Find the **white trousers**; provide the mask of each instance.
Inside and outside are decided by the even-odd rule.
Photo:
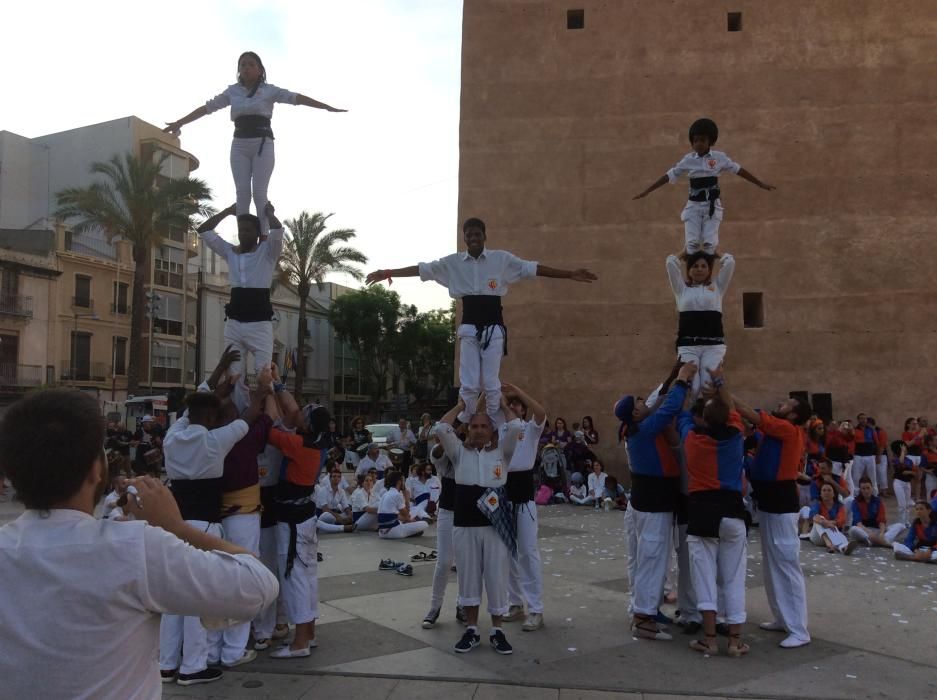
[[[487,349],[483,349],[476,335],[475,325],[459,324],[458,335],[460,346],[459,363],[460,397],[466,406],[458,419],[467,424],[475,412],[479,393],[485,391],[486,411],[489,416],[494,417],[499,415],[501,386],[499,374],[504,347],[504,337],[500,328],[494,329]]]
[[[681,214],[681,219],[684,223],[686,252],[691,254],[701,250],[708,254],[712,254],[716,251],[719,241],[719,229],[723,216],[723,208],[720,202],[716,202],[715,210],[712,217],[709,216],[709,202],[692,202],[688,201]]]
[[[570,497],[570,501],[575,504],[580,505],[594,505],[595,499],[591,496],[587,496],[582,498],[572,495]]]
[[[810,641],[810,636],[807,627],[808,616],[805,583],[799,557],[800,545],[798,534],[798,513],[768,513],[760,510],[760,529],[764,567],[764,580],[767,599],[775,620],[786,628],[790,634],[803,641]]]
[[[852,494],[858,494],[860,489],[859,482],[862,477],[866,476],[871,480],[873,487],[873,492],[878,496],[879,488],[877,478],[877,457],[873,455],[869,456],[856,455],[853,460],[851,474],[853,487]],[[884,489],[884,482],[882,486]]]
[[[699,611],[697,597],[692,579],[689,549],[687,538],[687,524],[678,524],[674,529],[675,545],[678,566],[677,605],[680,615],[680,620],[687,622],[701,622],[702,618]]]
[[[925,496],[926,500],[930,501],[933,497],[932,495],[937,488],[937,476],[925,471],[924,477],[925,489],[926,489]]]
[[[250,202],[253,197],[256,214],[260,220],[262,236],[269,232],[269,226],[264,210],[268,201],[268,188],[275,163],[275,148],[273,139],[268,138],[264,141],[259,138],[233,138],[230,156],[231,169],[236,191],[236,211],[237,215],[250,213]],[[261,149],[262,140],[263,144],[262,152],[258,153]]]
[[[902,554],[908,556],[913,556],[914,552],[902,543],[897,543],[897,542],[892,545],[894,553],[898,554]],[[933,561],[937,561],[937,549],[931,550],[930,559]]]
[[[243,657],[250,634],[251,622],[249,621],[219,630],[213,630],[208,633],[209,662],[215,663],[220,660],[222,664],[228,665]],[[221,523],[224,540],[240,546],[259,557],[260,537],[260,512],[248,514],[236,514],[223,518]]]
[[[812,528],[809,534],[809,539],[811,543],[817,546],[825,547],[827,545],[823,540],[823,535],[827,535],[833,547],[841,551],[847,546],[848,541],[845,535],[839,530],[835,528],[827,528],[815,523]]]
[[[517,518],[517,556],[511,558],[508,585],[509,605],[526,605],[529,613],[543,614],[544,609],[542,594],[542,569],[538,541],[538,515],[536,502],[531,500],[519,508]]]
[[[411,503],[409,511],[412,518],[431,518],[427,511],[427,507],[430,501],[428,499],[416,504]]]
[[[254,363],[254,371],[258,374],[264,366],[271,364],[273,349],[273,327],[271,321],[243,322],[229,319],[225,322],[224,333],[224,342],[225,348],[229,345],[240,352],[241,359],[231,365],[229,371],[232,375],[240,373],[240,378],[235,386],[233,399],[240,413],[244,412],[250,403],[250,394],[245,380],[246,376],[245,370],[248,352],[253,355]]]
[[[625,516],[625,531],[628,548],[628,566],[632,614],[656,615],[661,601],[671,551],[673,544],[673,512],[654,513],[638,511],[629,503]]]
[[[454,514],[451,510],[439,508],[436,522],[437,532],[437,541],[436,545],[437,555],[433,577],[430,610],[439,610],[442,606],[450,570],[454,560],[453,539],[453,520]]]
[[[377,514],[364,512],[355,521],[357,530],[366,531],[376,531],[378,528],[378,519]]]
[[[877,483],[880,490],[887,489],[888,459],[887,455],[884,454],[877,457],[876,464],[876,469]]]
[[[897,517],[898,521],[907,525],[913,520],[912,514],[914,503],[911,492],[912,490],[911,482],[894,479],[892,483],[897,502]]]
[[[727,624],[741,624],[746,621],[745,602],[745,590],[747,547],[745,521],[737,518],[721,518],[718,538],[687,535],[692,582],[697,598],[697,606],[700,611],[720,612],[720,604],[724,606],[723,611]]]
[[[459,587],[459,603],[465,607],[480,606],[483,586],[487,596],[488,612],[492,615],[505,615],[508,611],[507,582],[511,556],[507,547],[498,535],[493,527],[457,527],[453,527],[453,544],[457,566],[457,576]]]
[[[338,524],[334,515],[330,512],[324,512],[318,516],[317,528],[320,532],[327,533],[341,533],[345,531],[344,525]]]
[[[160,626],[159,664],[160,670],[171,670],[178,669],[181,674],[199,673],[207,668],[209,651],[208,632],[197,616],[162,615]],[[221,537],[222,531],[220,524],[197,520],[186,520],[187,523],[207,533]]]
[[[378,530],[379,537],[385,539],[399,539],[421,535],[428,527],[428,523],[424,521],[416,521],[407,523],[399,523],[394,527],[388,530]]]
[[[276,533],[276,525],[260,529],[259,546],[260,560],[273,574],[278,576],[278,563]],[[278,622],[285,622],[285,618],[278,615],[280,604],[280,597],[277,601],[272,603],[259,613],[253,622],[255,639],[270,639]]]
[[[726,352],[726,344],[714,345],[680,346],[678,350],[679,359],[684,362],[693,362],[698,366],[699,370],[693,379],[691,391],[694,396],[698,395],[702,387],[707,383],[711,382],[710,370],[715,369],[723,362]]]
[[[286,616],[290,624],[303,624],[316,620],[318,615],[317,554],[317,517],[313,517],[297,525],[297,552],[289,577],[285,577],[290,539],[290,525],[279,522],[276,526],[276,535],[281,595]]]
[[[895,523],[885,528],[884,533],[878,528],[867,528],[865,529],[854,526],[849,529],[848,534],[848,539],[861,542],[868,545],[871,544],[870,532],[873,534],[882,534],[887,543],[892,544],[901,534],[906,528],[903,523]]]

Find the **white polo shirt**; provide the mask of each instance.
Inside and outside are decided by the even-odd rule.
[[[268,83],[263,83],[258,87],[253,96],[249,96],[250,90],[238,82],[227,87],[222,93],[207,101],[205,105],[206,113],[210,114],[227,106],[231,106],[231,121],[246,115],[272,117],[274,103],[296,104],[298,94]]]
[[[666,173],[669,181],[672,185],[682,176],[693,178],[718,176],[723,172],[728,171],[737,174],[741,168],[739,164],[731,160],[724,152],[713,150],[701,157],[694,151],[687,154]]]
[[[205,231],[199,233],[202,240],[209,248],[223,258],[226,262],[231,287],[270,289],[277,262],[282,252],[284,229],[270,229],[268,238],[262,241],[249,253],[236,253],[234,245],[226,241],[214,230]]]
[[[442,423],[437,426],[437,435],[454,467],[454,477],[457,484],[487,487],[497,487],[504,486],[507,480],[508,465],[510,461],[510,453],[506,453],[507,446],[516,444],[518,436],[524,429],[523,421],[515,419],[506,424],[502,439],[500,439],[496,448],[479,450],[471,447],[466,447],[459,439],[450,425]]]
[[[419,276],[422,281],[435,281],[448,289],[451,298],[459,298],[472,295],[505,296],[509,286],[523,279],[536,277],[538,263],[521,259],[509,252],[501,250],[489,250],[485,248],[477,259],[465,252],[455,253],[431,262],[419,263]]]
[[[731,281],[734,272],[735,262],[734,257],[727,253],[722,255],[720,262],[719,271],[715,279],[709,285],[688,285],[684,277],[685,267],[674,254],[667,257],[666,264],[668,276],[675,298],[678,312],[691,311],[717,311],[722,312],[722,301]]]
[[[218,478],[223,475],[225,458],[237,442],[247,435],[249,428],[245,420],[237,419],[228,425],[208,431],[204,426],[191,424],[186,413],[169,428],[163,441],[163,446],[165,469],[170,479],[193,480]]]
[[[509,471],[527,471],[533,469],[539,450],[539,441],[546,423],[546,419],[538,425],[535,420],[523,421],[523,429],[517,434],[514,446],[507,445],[506,449],[510,451]],[[504,441],[508,423],[500,427],[500,441]]]

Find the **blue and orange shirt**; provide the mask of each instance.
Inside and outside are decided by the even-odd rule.
[[[820,491],[824,483],[826,483],[821,475],[817,474],[810,486],[810,497],[811,501],[820,501]],[[847,497],[851,493],[851,489],[849,489],[846,479],[842,476],[838,477],[832,474],[832,478]]]
[[[937,523],[930,522],[925,526],[919,518],[912,523],[907,535],[904,543],[907,548],[913,551],[918,548],[923,547],[929,547],[933,548],[937,543]]]
[[[686,458],[689,480],[688,489],[690,493],[702,491],[735,491],[741,493],[743,488],[744,444],[744,428],[739,414],[735,411],[730,412],[728,424],[716,433],[696,426],[691,413],[685,410],[678,418],[678,427]]]
[[[885,504],[879,497],[873,495],[869,502],[864,501],[861,496],[854,499],[851,506],[854,523],[861,523],[864,527],[883,528],[887,520]]]
[[[784,481],[794,481],[799,473],[804,454],[805,437],[802,429],[789,421],[774,416],[766,412],[759,411],[760,417],[759,429],[764,435],[755,454],[751,468],[751,478],[753,482]]]
[[[674,417],[681,411],[686,397],[687,388],[685,383],[676,382],[670,388],[662,405],[653,413],[637,424],[637,430],[627,436],[627,447],[631,472],[638,475],[662,478],[676,478],[680,476],[680,467],[673,450],[662,433],[673,421]]]
[[[855,439],[854,444],[854,454],[857,456],[874,456],[878,453],[879,442],[876,430],[873,426],[867,425],[863,428],[856,427],[854,430]]]
[[[832,505],[829,509],[821,502],[814,503],[810,509],[810,515],[811,521],[814,516],[819,515],[828,520],[835,522],[837,528],[841,528],[845,526],[846,509],[840,501],[834,501]]]

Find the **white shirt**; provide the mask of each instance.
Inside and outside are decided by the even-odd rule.
[[[538,425],[535,420],[524,421],[523,430],[517,434],[515,445],[511,450],[512,455],[509,462],[509,471],[527,471],[533,469],[538,454],[540,438],[545,426],[546,421],[544,416],[544,421]],[[503,424],[500,429],[501,436],[499,440],[503,440],[508,424]]]
[[[398,427],[393,429],[390,442],[394,443],[402,449],[407,450],[416,442],[416,438],[413,432],[408,428],[403,431]]]
[[[700,156],[694,151],[687,154],[674,166],[666,172],[669,181],[672,185],[682,176],[693,178],[717,176],[721,173],[727,171],[737,174],[741,168],[739,164],[731,160],[724,152],[711,150],[707,155]]]
[[[213,251],[226,260],[231,287],[254,288],[269,289],[272,283],[274,271],[282,250],[284,229],[270,229],[268,238],[259,242],[251,252],[237,253],[234,245],[224,240],[213,229],[199,234],[204,243]]]
[[[604,489],[606,474],[603,472],[596,474],[593,472],[588,475],[588,495],[598,499],[602,497],[604,493]]]
[[[104,499],[103,504],[103,518],[107,519],[113,516],[115,517],[123,515],[123,511],[119,507],[117,503],[121,496],[121,494],[115,490],[109,493]]]
[[[393,465],[387,455],[379,453],[376,459],[373,460],[368,456],[363,457],[358,464],[355,472],[356,476],[363,476],[373,467],[377,468],[378,473],[382,473],[391,470]]]
[[[347,494],[340,486],[337,490],[333,490],[330,484],[323,486],[317,486],[315,493],[315,497],[316,505],[319,509],[327,511],[336,510],[343,512],[350,507]]]
[[[508,286],[523,279],[536,277],[538,263],[521,259],[507,251],[484,249],[477,259],[465,252],[455,253],[431,262],[419,263],[419,276],[422,281],[435,281],[448,289],[451,298],[460,298],[464,296],[475,295],[504,296],[508,290]]]
[[[381,495],[378,491],[376,486],[372,486],[370,497],[365,489],[361,487],[355,490],[351,497],[351,506],[354,513],[362,512],[369,508],[377,509],[381,501]]]
[[[53,510],[45,517],[32,509],[0,529],[0,650],[1,697],[8,698],[59,698],[101,700],[160,699],[162,690],[157,662],[161,613],[249,620],[278,598],[278,579],[255,557],[197,550],[167,532],[141,521],[117,522],[96,519],[76,510]]]
[[[442,485],[440,479],[436,476],[432,476],[427,480],[426,484],[429,489],[431,502],[438,503],[441,493]]]
[[[438,458],[434,456],[436,444],[430,445],[429,458],[436,470],[436,474],[440,479],[445,478],[454,478],[454,470],[451,461],[443,450],[442,455]]]
[[[685,265],[681,263],[676,256],[670,255],[666,261],[666,267],[671,286],[676,300],[678,311],[722,311],[722,300],[732,278],[735,264],[734,257],[727,253],[722,255],[718,273],[714,281],[707,285],[687,285],[684,276]]]
[[[231,109],[231,120],[234,121],[237,117],[249,115],[263,116],[268,118],[272,117],[274,103],[296,104],[298,94],[267,83],[260,84],[252,98],[248,96],[251,90],[238,83],[229,86],[220,94],[207,101],[205,105],[207,115],[230,105]]]
[[[417,498],[426,494],[425,500],[431,497],[431,486],[429,480],[425,481],[421,481],[420,479],[415,479],[410,487],[408,487],[411,503],[415,504],[418,502]]]
[[[238,418],[228,425],[209,431],[205,426],[191,424],[186,413],[169,428],[163,441],[164,462],[166,471],[170,479],[191,480],[218,478],[223,475],[224,459],[237,442],[247,435],[250,426],[243,420]]]
[[[488,450],[484,449],[480,450],[464,445],[455,434],[451,425],[441,423],[437,428],[437,435],[454,467],[456,484],[473,485],[485,487],[501,487],[507,482],[507,466],[510,461],[509,446],[516,444],[518,435],[524,428],[523,422],[518,419],[514,419],[506,424],[505,431],[496,448]]]
[[[402,493],[395,488],[390,488],[381,497],[378,509],[378,514],[390,514],[399,515],[400,511],[405,508],[406,504]]]

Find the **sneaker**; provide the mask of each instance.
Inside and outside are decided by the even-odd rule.
[[[849,542],[843,551],[843,554],[848,556],[851,555],[860,544],[860,542],[854,540]]]
[[[782,632],[786,631],[786,627],[777,621],[767,621],[759,624],[759,628],[763,630],[768,631]]]
[[[427,613],[422,622],[422,629],[432,629],[435,625],[438,619],[440,612],[439,608],[434,609]]]
[[[509,655],[513,653],[513,649],[506,639],[506,638],[502,630],[496,630],[490,637],[490,646],[498,653],[504,655]]]
[[[467,619],[464,610],[461,606],[457,606],[456,613],[456,620],[463,625],[467,625]]]
[[[271,643],[270,639],[256,639],[253,647],[255,651],[261,651],[265,650],[269,648]]]
[[[380,562],[379,566],[379,570],[386,571],[391,571],[395,570],[399,567],[402,566],[402,562],[396,562],[390,559],[385,559]]]
[[[207,668],[200,672],[192,674],[179,674],[177,680],[177,684],[183,686],[213,682],[220,679],[223,675],[222,669],[214,668]]]
[[[312,645],[299,649],[292,649],[289,644],[285,644],[269,654],[270,658],[280,659],[299,658],[309,657],[311,653],[310,649]]]
[[[401,564],[396,568],[395,572],[400,575],[405,576],[413,576],[413,567],[409,564]]]
[[[176,680],[178,669],[174,669],[164,670],[160,669],[160,675],[162,683],[170,683]]]
[[[790,635],[780,642],[779,646],[786,649],[797,648],[810,644],[810,639],[803,639]]]
[[[543,617],[543,613],[529,613],[521,629],[528,632],[538,630],[544,626]]]
[[[252,649],[250,650],[245,650],[242,656],[238,659],[233,662],[225,664],[223,665],[227,668],[232,668],[244,664],[251,662],[257,658],[257,652]]]
[[[673,619],[669,617],[659,610],[658,611],[654,619],[658,624],[667,625],[673,624]]]
[[[511,605],[507,614],[502,617],[502,622],[513,622],[522,620],[525,616],[525,610],[523,605]]]
[[[479,645],[480,641],[480,637],[475,630],[466,630],[461,639],[456,644],[453,650],[457,653],[467,653]]]

